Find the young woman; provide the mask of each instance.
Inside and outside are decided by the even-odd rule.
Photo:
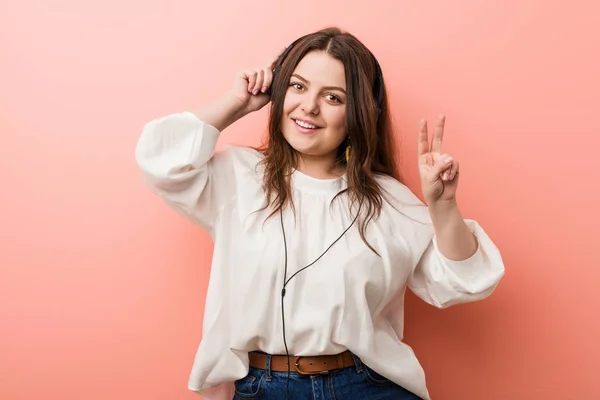
[[[151,121],[144,128],[136,148],[136,158],[152,190],[189,219],[209,231],[215,243],[203,328],[203,335],[190,376],[189,388],[209,400],[252,399],[429,399],[424,373],[411,348],[402,342],[404,296],[407,287],[426,302],[441,308],[489,297],[505,272],[502,259],[495,245],[475,221],[463,219],[455,199],[460,169],[457,161],[442,149],[444,118],[438,121],[430,144],[426,122],[421,124],[418,151],[424,204],[400,181],[384,83],[377,60],[357,38],[336,29],[327,29],[299,38],[273,63],[263,68],[241,72],[229,92],[201,110],[174,114]],[[233,122],[271,102],[268,139],[263,149],[231,147],[217,153],[214,149],[222,132]]]

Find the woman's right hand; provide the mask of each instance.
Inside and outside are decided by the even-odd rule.
[[[267,104],[270,100],[270,96],[266,93],[272,84],[273,74],[273,69],[278,58],[278,56],[267,65],[261,68],[253,69],[242,71],[236,75],[233,86],[230,93],[241,103],[241,114],[244,115],[259,110]]]
[[[246,70],[237,74],[232,87],[225,96],[222,96],[216,100],[202,108],[193,112],[199,119],[221,131],[241,118],[250,113],[258,110],[265,106],[270,100],[270,96],[266,92],[270,87],[272,82],[273,76],[272,70],[277,60],[276,58],[269,65],[262,68]]]

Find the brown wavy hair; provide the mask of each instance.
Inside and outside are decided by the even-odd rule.
[[[260,150],[264,157],[262,163],[265,168],[263,187],[266,194],[267,205],[263,209],[271,206],[272,210],[270,217],[288,205],[294,208],[290,180],[291,173],[297,162],[297,153],[284,138],[281,128],[284,101],[291,75],[302,58],[311,51],[322,51],[343,63],[345,71],[347,96],[346,109],[346,121],[347,139],[337,150],[337,163],[346,168],[347,182],[347,189],[339,193],[334,199],[345,193],[349,196],[350,212],[358,204],[362,213],[357,220],[361,237],[370,249],[375,251],[367,241],[365,233],[370,220],[379,216],[383,201],[381,188],[375,179],[376,175],[387,175],[401,182],[400,172],[397,166],[395,142],[389,112],[387,95],[384,85],[379,115],[375,103],[373,89],[376,79],[376,66],[371,52],[354,36],[337,28],[328,28],[307,35],[294,45],[275,74],[271,89],[271,106],[269,118],[269,133],[266,144]],[[346,164],[345,151],[348,144],[351,145],[350,159]]]

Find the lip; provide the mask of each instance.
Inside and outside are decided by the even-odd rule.
[[[321,127],[317,125],[317,124],[310,120],[303,119],[297,118],[291,118],[292,122],[298,131],[303,134],[312,134],[321,129]],[[295,122],[299,121],[316,126],[316,128],[315,129],[311,129],[302,127]]]

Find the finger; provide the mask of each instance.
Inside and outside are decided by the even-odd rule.
[[[273,75],[273,74],[272,70],[268,68],[264,70],[264,77],[261,90],[264,94],[268,90],[272,83]]]
[[[419,133],[418,150],[418,155],[421,156],[429,152],[429,146],[427,126],[427,122],[423,119],[422,118],[420,125]]]
[[[458,177],[459,169],[459,165],[457,161],[453,160],[451,163],[450,167],[442,172],[440,176],[443,181],[445,181],[449,182],[454,180]]]
[[[258,92],[262,90],[264,77],[264,73],[262,69],[257,72],[257,76],[255,84],[252,92],[254,95],[258,94]]]
[[[441,153],[445,122],[445,116],[441,115],[436,124],[432,140],[431,151],[435,153]]]
[[[254,87],[256,80],[257,76],[256,71],[248,71],[247,70],[246,75],[248,82],[248,92],[252,93],[254,89]]]
[[[451,169],[445,172],[448,174],[448,180],[455,180],[453,179],[457,176],[459,169],[459,164],[457,160],[453,160]]]
[[[432,168],[432,174],[433,176],[442,178],[442,180],[448,180],[450,175],[449,175],[453,165],[455,161],[449,154],[444,154],[439,157],[437,157],[436,161]]]

